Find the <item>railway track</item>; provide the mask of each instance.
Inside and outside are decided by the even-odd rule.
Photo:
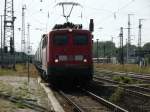
[[[115,83],[115,85],[118,84],[123,84],[125,83],[120,83],[116,81],[111,80],[107,78],[103,78],[98,76],[94,76],[94,80],[96,80],[100,83],[102,83],[106,85],[107,84],[111,85],[110,84],[114,85]]]
[[[102,98],[89,91],[85,90],[81,90],[76,92],[71,93],[67,93],[63,91],[59,91],[59,92],[74,108],[73,110],[76,112],[96,112],[100,111],[105,112],[128,112],[128,111],[110,102],[109,102]]]
[[[134,85],[130,85],[123,83],[122,83],[108,79],[100,77],[98,77],[94,76],[94,81],[96,81],[98,83],[102,83],[102,82],[108,85],[109,84],[110,85],[114,85],[114,87],[118,87],[119,84],[119,87],[126,89],[124,90],[130,93],[133,93],[134,95],[138,95],[138,96],[146,98],[150,98],[150,89],[142,87],[141,87]]]
[[[141,86],[141,85],[144,86],[150,86],[150,85],[146,83],[146,84],[137,84],[139,83],[135,84],[128,84],[116,81],[112,80],[112,75],[113,77],[115,73],[113,72],[114,73],[108,72],[107,72],[103,74],[103,72],[101,73],[100,71],[101,75],[101,76],[97,75],[98,73],[96,75],[98,76],[96,77],[97,76],[94,77],[95,79],[100,81],[106,84],[118,84],[123,87],[127,89],[135,91],[143,94],[144,95],[150,96],[150,88],[142,87]],[[148,78],[146,82],[150,81],[150,79],[149,81]],[[127,76],[125,74],[122,76]],[[104,77],[106,78],[102,78],[103,75],[103,77]],[[146,78],[146,76],[144,77]]]
[[[136,112],[149,112],[150,110],[150,96],[146,94],[145,94],[142,92],[138,92],[132,89],[127,88],[122,86],[118,86],[117,84],[108,84],[108,83],[107,81],[107,85],[102,84],[102,81],[94,80],[90,86],[91,87],[88,87],[89,90],[94,92],[95,94],[104,98],[111,101],[129,111]],[[111,98],[115,98],[116,97],[116,93],[118,97],[117,103],[115,100],[115,102],[111,100]]]
[[[150,97],[144,96],[141,94],[131,90],[123,88],[124,87],[119,87],[119,89],[123,90],[124,94],[123,97],[127,97],[124,99],[128,99],[130,101],[123,101],[123,105],[120,103],[116,105],[110,102],[107,101],[100,97],[102,95],[97,94],[98,91],[99,91],[101,94],[102,90],[103,92],[103,89],[100,90],[96,90],[97,86],[92,86],[94,87],[90,90],[89,88],[84,89],[84,91],[77,91],[71,90],[67,91],[62,89],[56,90],[55,91],[60,95],[55,95],[58,100],[59,98],[57,97],[63,97],[60,99],[64,99],[61,101],[59,99],[60,104],[65,108],[67,107],[68,108],[64,111],[67,112],[100,112],[98,111],[107,112],[123,112],[132,111],[136,111],[136,110],[144,112],[150,112],[148,111],[150,108],[149,104],[150,100]],[[116,88],[117,85],[112,85],[111,89],[112,88]],[[138,101],[138,104],[132,104],[137,101]],[[144,103],[139,103],[140,100],[144,101],[142,102]],[[136,100],[132,102],[132,98]],[[129,105],[130,107],[131,106],[134,105],[133,107],[128,108]],[[120,108],[119,106],[123,107],[124,108]],[[143,108],[139,107],[142,106]],[[124,106],[124,105],[128,105],[126,106]],[[68,110],[70,111],[65,111]],[[92,93],[91,91],[92,89]],[[125,110],[126,108],[127,110]],[[101,82],[100,83],[101,85]],[[99,86],[98,87],[99,89]],[[66,106],[67,105],[69,106]]]
[[[95,72],[97,73],[101,73],[109,76],[110,75],[111,75],[115,76],[113,75],[127,76],[133,79],[142,81],[142,82],[150,84],[150,75],[137,74],[132,72],[127,73],[123,72],[114,72],[107,70],[99,70],[97,71]]]

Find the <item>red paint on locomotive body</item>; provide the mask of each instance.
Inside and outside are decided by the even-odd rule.
[[[41,51],[42,55],[42,70],[43,70],[45,74],[44,74],[48,79],[68,77],[73,77],[76,79],[83,79],[81,80],[86,82],[90,81],[92,78],[93,72],[92,53],[92,36],[91,32],[87,30],[77,29],[71,29],[68,28],[64,29],[57,29],[53,30],[46,35],[44,37],[43,35]]]
[[[87,65],[92,63],[92,37],[89,31],[85,30],[72,30],[70,33],[69,30],[57,30],[49,33],[49,45],[47,46],[49,49],[49,60],[48,64],[55,65],[62,65],[64,66],[68,64],[78,65],[79,64],[83,65]],[[85,36],[82,38],[87,38],[86,42],[82,44],[83,43],[76,44],[74,41],[75,36]],[[62,36],[66,42],[65,42],[61,44],[54,43],[54,38],[57,36]],[[55,62],[55,59],[58,59],[58,62]],[[85,59],[88,61],[84,62],[84,60]],[[82,59],[77,59],[80,58]],[[80,41],[79,39],[78,41]]]

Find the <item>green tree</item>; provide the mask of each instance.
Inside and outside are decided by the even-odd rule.
[[[108,41],[102,42],[100,41],[98,44],[98,51],[97,50],[97,42],[94,42],[93,45],[93,57],[97,58],[95,57],[97,57],[97,51],[98,53],[99,58],[100,57],[111,57],[116,55],[116,50],[115,43],[111,42],[112,41]]]
[[[143,50],[150,51],[150,42],[149,42],[145,44],[144,43]]]
[[[143,50],[144,51],[149,51],[150,52],[150,42],[149,42],[145,44],[144,43]],[[148,53],[147,52],[144,56],[147,63],[148,64],[150,64],[150,53]]]

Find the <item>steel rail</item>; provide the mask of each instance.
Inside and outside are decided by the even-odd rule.
[[[125,75],[135,79],[139,79],[147,82],[150,83],[150,75],[138,75],[140,74],[136,75],[135,74],[137,73],[133,74],[132,72],[126,72],[128,73],[124,72],[115,72],[111,71],[107,70],[109,71],[103,70],[99,70],[101,71],[97,71],[95,72],[99,72],[107,74],[121,75]]]
[[[144,74],[140,73],[130,72],[119,71],[117,72],[118,71],[114,72],[110,70],[104,69],[95,70],[98,72],[111,73],[120,74],[125,75],[123,74],[132,75],[138,76],[141,77],[141,76],[148,77],[150,78],[150,74]],[[136,74],[137,75],[135,75],[135,74]]]
[[[105,106],[115,112],[128,112],[128,111],[110,102],[100,97],[89,91],[82,89],[83,91],[89,95],[95,100],[99,102],[101,104]],[[74,111],[77,112],[86,112],[82,109],[68,97],[61,91],[58,92],[70,103],[70,104],[74,106]]]
[[[141,97],[145,99],[150,100],[150,96],[146,94],[144,94],[140,92],[135,91],[121,87],[118,88],[125,90],[126,93],[133,96]]]
[[[130,87],[134,88],[138,90],[143,90],[141,91],[149,92],[150,94],[150,89],[142,87],[137,86],[135,85],[131,85],[131,86],[125,83],[123,83],[111,80],[104,78],[94,76],[94,78],[100,80],[105,81],[116,84],[119,84],[123,87],[129,87],[130,89]]]
[[[93,77],[99,80],[107,81],[111,83],[120,84],[120,87],[118,87],[125,90],[125,92],[128,92],[133,95],[133,94],[137,96],[142,97],[146,99],[148,98],[149,100],[150,96],[150,95],[144,94],[143,93],[131,90],[130,91],[131,87],[130,89],[126,89],[124,86],[127,84],[116,82],[118,81],[114,81],[107,79],[96,77],[95,76]],[[141,89],[137,87],[139,86],[135,86],[136,90],[138,88],[139,89]],[[146,91],[148,91],[147,89]],[[143,88],[142,89],[143,91]],[[145,89],[146,89],[146,88],[145,87]]]
[[[100,80],[105,81],[116,84],[119,84],[124,87],[125,86],[135,88],[136,90],[140,90],[145,92],[149,92],[150,94],[150,89],[142,87],[141,87],[134,85],[129,86],[128,84],[115,81],[104,78],[94,76],[94,78]]]
[[[150,83],[150,79],[148,78],[149,79],[142,77],[137,77],[134,75],[135,76],[128,75],[132,78],[137,79],[147,82],[145,83]]]
[[[106,106],[112,110],[112,111],[117,112],[128,112],[128,111],[110,102],[100,97],[89,91],[85,90],[84,91],[96,100],[102,104]]]
[[[74,111],[77,112],[86,112],[82,109],[74,102],[68,97],[67,97],[63,91],[59,91],[59,92],[68,102],[69,103],[74,107]]]
[[[122,87],[128,88],[130,88],[128,89],[133,88],[138,91],[140,90],[140,91],[149,93],[150,95],[150,89],[142,87],[141,87],[134,85],[129,86],[131,85],[122,85]]]
[[[108,79],[95,76],[92,77],[99,80],[110,82],[108,83],[119,84],[126,85],[124,83],[120,83],[116,81],[110,80]]]

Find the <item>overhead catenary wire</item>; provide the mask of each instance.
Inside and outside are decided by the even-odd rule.
[[[134,3],[136,3],[136,0],[118,0],[119,2],[118,7],[120,8],[116,8],[116,10],[109,11],[110,7],[107,11],[107,6],[106,1],[105,3],[106,5],[102,6],[104,7],[96,7],[93,5],[92,4],[88,5],[89,1],[85,0],[86,1],[82,0],[84,7],[82,15],[82,20],[83,24],[89,23],[88,22],[89,18],[93,16],[94,14],[94,16],[99,13],[99,14],[101,15],[95,18],[97,18],[96,21],[99,21],[96,24],[97,29],[99,26],[106,25],[105,31],[107,31],[109,27],[107,27],[106,23],[111,23],[111,21],[114,25],[116,23],[119,23],[120,25],[125,26],[122,24],[123,22],[122,20],[120,23],[117,21],[121,18],[119,17],[125,16],[123,17],[127,16],[127,14],[126,10],[132,6],[133,4],[135,7]],[[41,0],[35,0],[29,1],[31,0],[27,0],[23,2],[26,3],[27,3],[27,10],[28,10],[26,14],[27,14],[26,21],[31,21],[32,24],[36,27],[44,27],[46,22],[45,22],[47,14],[48,11],[49,11],[50,18],[49,21],[50,26],[54,25],[55,23],[62,22],[61,19],[63,19],[59,16],[63,16],[56,13],[58,12],[54,10],[53,6],[58,2],[60,2],[60,0],[42,0],[42,3]],[[41,15],[39,14],[38,13],[38,9],[39,11],[41,7],[43,12],[42,11]],[[146,5],[143,4],[142,3],[143,7],[146,6],[146,8],[149,7],[147,3]],[[146,29],[144,24],[144,34],[146,30],[147,31],[148,31],[147,27]],[[124,4],[119,4],[123,2],[121,1],[125,1]],[[139,13],[140,12],[144,9],[139,9]],[[137,30],[137,27],[131,28]],[[113,34],[109,34],[109,32],[108,31],[108,35],[115,35]],[[40,15],[40,18],[45,18],[43,19],[39,19],[39,15]],[[21,18],[17,17],[17,21]],[[100,13],[105,13],[104,16]],[[115,23],[114,23],[113,19],[114,20],[116,20]],[[117,29],[113,27],[113,30]],[[89,10],[90,10],[88,13],[86,12]],[[103,35],[107,33],[105,33],[104,31]],[[64,0],[67,1],[71,1],[69,0]],[[39,6],[40,7],[35,7],[35,6]],[[73,1],[78,1],[76,0],[75,0]],[[32,9],[32,10],[29,9],[33,8]],[[138,12],[134,13],[137,14],[137,13]],[[106,35],[104,36],[107,37]],[[48,8],[48,10],[46,9]],[[106,11],[105,9],[106,7]],[[115,18],[116,15],[116,19]],[[137,24],[135,25],[137,26]],[[19,10],[18,11],[19,13]]]
[[[129,6],[130,4],[131,6],[131,3],[135,0],[133,0],[123,6],[119,8],[117,9],[119,10],[113,11],[112,10],[112,14],[107,16],[100,20],[103,21],[107,21],[105,20],[109,19],[109,17],[113,16],[111,17],[115,18],[114,15],[115,14],[121,11],[122,10],[123,10]],[[110,10],[109,12],[111,12]]]

